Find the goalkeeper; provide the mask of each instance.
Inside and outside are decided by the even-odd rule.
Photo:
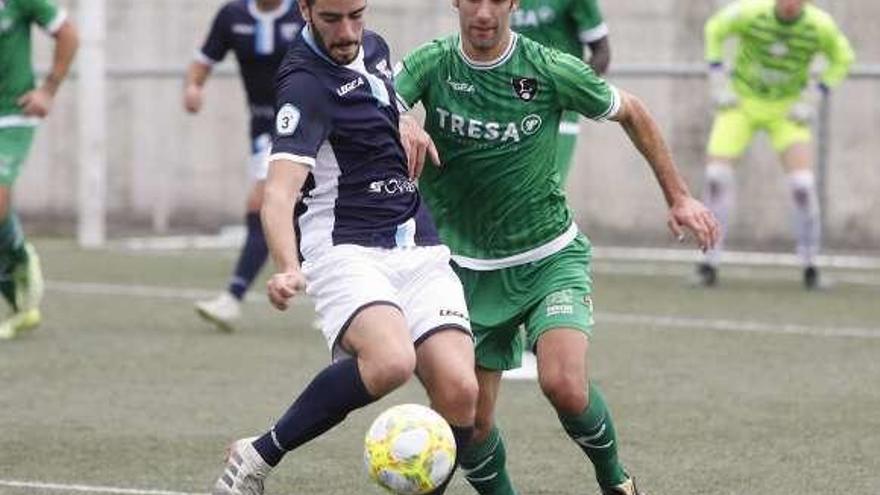
[[[732,164],[748,147],[755,131],[764,129],[770,136],[773,148],[780,155],[794,204],[794,221],[798,254],[803,266],[803,283],[808,290],[819,286],[819,275],[815,263],[820,244],[820,219],[810,142],[811,136],[809,126],[820,97],[844,79],[854,58],[850,44],[828,14],[804,0],[739,0],[729,5],[710,18],[705,26],[705,48],[713,100],[717,111],[709,140],[704,201],[720,221],[722,228],[721,242],[707,253],[698,270],[699,281],[704,287],[717,284],[719,260],[734,204],[734,178]],[[723,65],[723,42],[730,37],[738,37],[738,46],[730,80]],[[813,57],[821,52],[829,63],[817,82],[811,82],[809,71]]]

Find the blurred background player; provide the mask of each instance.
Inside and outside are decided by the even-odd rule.
[[[227,289],[214,299],[196,303],[196,310],[199,315],[223,330],[232,330],[241,313],[240,304],[245,294],[267,259],[268,252],[259,216],[268,165],[268,156],[274,122],[274,90],[275,76],[288,47],[304,24],[295,0],[234,0],[225,4],[217,14],[204,44],[189,67],[184,93],[184,108],[191,113],[197,113],[202,107],[204,85],[210,75],[213,65],[221,61],[229,50],[233,51],[238,62],[250,110],[250,131],[251,153],[249,173],[253,183],[248,194],[246,206],[246,238]]]
[[[582,58],[587,47],[590,55],[587,61],[597,74],[603,75],[609,67],[611,56],[608,27],[604,20],[598,4],[598,0],[522,0],[518,8],[511,17],[511,25],[512,29],[544,45]],[[579,115],[575,112],[566,112],[560,125],[556,161],[564,184],[567,177],[575,150],[579,129]]]
[[[450,265],[450,250],[441,244],[436,229],[408,169],[409,146],[401,142],[388,45],[378,34],[364,30],[367,0],[299,0],[308,23],[286,57],[278,76],[278,100],[275,136],[262,215],[268,242],[277,270],[268,283],[269,299],[277,309],[287,309],[290,299],[307,291],[315,302],[333,362],[316,375],[272,429],[260,437],[236,441],[212,492],[216,495],[257,495],[263,493],[263,480],[285,455],[342,422],[351,411],[367,405],[406,383],[415,373],[429,395],[433,407],[451,424],[458,449],[465,448],[472,434],[477,395],[472,338],[462,286]],[[301,190],[303,197],[295,231],[292,221],[294,201]],[[429,494],[442,494],[449,479]],[[421,130],[420,142],[431,141]]]
[[[785,171],[794,207],[794,227],[798,254],[803,266],[803,284],[810,290],[819,285],[819,275],[815,262],[820,246],[820,215],[813,165],[810,125],[821,96],[844,79],[855,56],[850,45],[828,14],[804,0],[739,0],[727,6],[711,17],[705,25],[705,57],[710,66],[710,83],[713,101],[717,111],[709,141],[704,200],[722,224],[722,244],[709,251],[697,270],[700,284],[713,287],[717,282],[719,259],[735,202],[735,183],[732,165],[747,149],[756,130],[763,130],[769,133],[774,150],[779,154]],[[730,84],[723,65],[723,43],[732,36],[739,40]],[[811,84],[809,72],[814,56],[822,52],[828,63],[817,84]]]
[[[610,63],[611,53],[608,35],[609,29],[603,18],[597,0],[522,0],[518,8],[511,17],[511,28],[516,31],[540,43],[580,58],[584,56],[585,46],[589,51],[589,57],[587,61],[596,73],[601,75],[606,72]],[[556,162],[564,184],[566,180],[576,148],[576,143],[579,132],[579,115],[575,112],[566,112],[559,127]],[[510,379],[537,379],[537,364],[535,356],[530,350],[523,355],[522,365],[518,368],[506,371],[504,377]]]
[[[39,258],[32,245],[26,241],[18,218],[11,206],[12,187],[20,172],[33,140],[36,126],[50,112],[54,98],[70,67],[78,46],[77,31],[64,12],[51,0],[0,0],[0,291],[11,307],[11,314],[0,323],[0,339],[12,338],[19,332],[36,327],[40,322],[39,304],[44,290]],[[54,52],[50,71],[41,85],[37,87],[31,59],[31,26],[37,24],[55,39]]]
[[[635,483],[618,458],[618,442],[610,411],[598,386],[589,380],[587,357],[593,317],[590,243],[574,222],[552,155],[557,146],[559,122],[567,109],[597,121],[616,120],[651,167],[667,203],[669,226],[681,239],[685,229],[694,234],[703,250],[714,244],[718,226],[708,209],[690,195],[657,125],[639,99],[606,83],[578,57],[548,48],[510,30],[510,16],[519,3],[515,0],[457,0],[460,33],[425,44],[404,57],[395,80],[401,108],[410,108],[420,101],[426,110],[424,128],[433,139],[442,160],[424,168],[419,185],[445,243],[453,250],[453,265],[464,287],[475,338],[479,397],[473,442],[460,459],[468,481],[482,495],[515,495],[505,464],[506,448],[494,418],[502,371],[518,367],[524,348],[536,349],[540,387],[570,439],[579,446],[592,464],[603,494],[638,495]],[[525,342],[519,327],[525,326]]]

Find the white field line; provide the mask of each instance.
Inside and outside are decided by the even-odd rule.
[[[597,322],[602,323],[649,326],[658,329],[683,328],[721,332],[739,332],[829,337],[880,338],[880,328],[836,327],[824,327],[793,324],[780,324],[764,322],[665,316],[606,312],[599,312],[596,316]],[[201,289],[134,285],[64,282],[49,282],[46,287],[52,291],[75,294],[164,298],[193,300],[212,297],[217,292]],[[307,298],[299,298],[294,301],[299,304],[306,304]],[[255,296],[248,301],[266,301],[265,298]]]
[[[644,277],[672,277],[693,278],[695,270],[693,265],[672,264],[668,263],[659,264],[634,261],[612,261],[608,259],[593,260],[593,273],[602,274],[646,276]],[[741,279],[771,281],[776,280],[790,280],[800,284],[801,270],[788,274],[773,270],[769,270],[765,267],[737,265],[739,266],[721,266],[720,273],[721,279]],[[831,285],[840,284],[871,286],[880,286],[880,272],[873,271],[861,272],[822,272],[823,283],[827,283]]]
[[[694,263],[700,260],[700,255],[697,250],[650,248],[637,248],[606,246],[594,246],[594,258],[598,260],[649,261],[681,262]],[[788,266],[797,267],[802,265],[797,255],[782,253],[751,252],[725,251],[722,255],[722,263],[756,266]],[[816,261],[819,267],[880,270],[880,256],[832,255],[819,255]]]
[[[716,332],[738,332],[770,334],[812,336],[840,338],[844,337],[874,339],[880,339],[880,328],[838,327],[822,327],[783,323],[779,324],[755,321],[746,321],[684,317],[614,313],[602,313],[596,315],[597,323],[607,323],[619,325],[644,325],[659,330],[688,328]]]
[[[201,493],[146,489],[127,488],[103,486],[96,486],[76,484],[67,484],[32,481],[27,481],[5,480],[0,479],[0,486],[25,489],[35,489],[53,491],[84,493],[116,494],[121,495],[208,495]]]
[[[244,237],[244,229],[240,226],[224,227],[218,235],[204,235],[158,236],[121,239],[110,243],[111,246],[132,251],[161,251],[195,249],[232,249],[241,247]],[[696,263],[702,258],[696,249],[641,248],[615,246],[594,246],[593,259],[600,260],[674,262]],[[786,266],[797,267],[802,264],[796,255],[785,253],[738,251],[725,251],[722,255],[722,262],[726,263],[753,266]],[[880,256],[840,255],[819,255],[816,263],[820,267],[880,270]]]

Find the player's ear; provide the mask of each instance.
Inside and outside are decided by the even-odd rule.
[[[303,18],[307,23],[311,23],[310,9],[308,4],[308,0],[298,0],[298,4],[301,14]]]
[[[512,12],[517,9],[518,9],[519,5],[519,0],[511,0],[510,12]]]

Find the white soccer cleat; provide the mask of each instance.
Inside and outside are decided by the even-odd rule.
[[[241,317],[241,302],[228,292],[224,292],[212,300],[196,302],[195,309],[198,315],[221,330],[227,332],[232,332],[235,328],[233,323]]]
[[[264,480],[272,468],[263,459],[252,444],[256,437],[236,440],[228,449],[226,465],[223,472],[216,482],[211,493],[213,495],[262,495],[264,491]]]
[[[629,477],[628,479],[619,485],[612,487],[603,489],[602,491],[603,495],[648,495],[644,492],[639,490],[635,483],[633,478]]]
[[[537,363],[537,359],[534,353],[528,351],[523,353],[522,357],[521,366],[518,368],[504,371],[502,377],[508,380],[537,380],[538,376]]]

